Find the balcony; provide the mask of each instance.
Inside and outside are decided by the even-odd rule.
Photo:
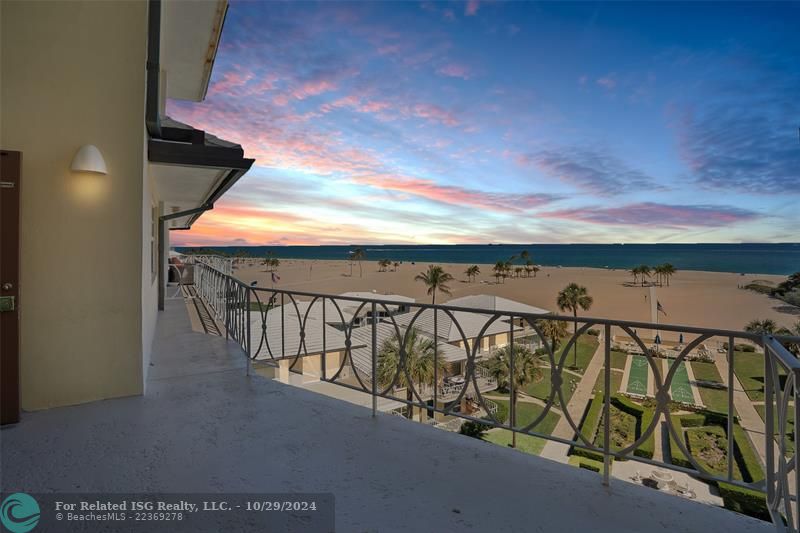
[[[771,524],[669,495],[651,489],[615,480],[606,488],[597,474],[380,413],[373,417],[371,410],[246,372],[247,364],[237,343],[193,330],[183,300],[169,300],[160,316],[150,378],[145,395],[25,414],[20,425],[2,430],[3,489],[49,492],[334,492],[337,531],[568,531],[773,531]],[[246,525],[230,523],[229,531]]]

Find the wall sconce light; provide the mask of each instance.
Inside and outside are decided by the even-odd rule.
[[[107,168],[103,156],[97,147],[93,145],[83,145],[78,151],[73,158],[70,169],[75,172],[89,172],[107,175]]]

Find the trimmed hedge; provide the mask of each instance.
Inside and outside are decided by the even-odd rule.
[[[578,456],[574,456],[570,458],[569,463],[570,464],[576,467],[586,469],[595,472],[599,473],[603,471],[604,466],[603,462]],[[611,458],[610,465],[613,465],[613,458]]]
[[[718,484],[720,495],[723,499],[723,504],[725,508],[736,512],[768,521],[771,520],[768,509],[765,495],[761,492],[754,490],[720,482]]]
[[[604,396],[601,394],[596,394],[590,403],[582,422],[579,426],[583,435],[592,443],[596,434],[602,413],[604,402]],[[602,454],[588,450],[573,445],[572,454],[581,457],[602,462],[603,458]],[[578,441],[582,443],[579,436]]]

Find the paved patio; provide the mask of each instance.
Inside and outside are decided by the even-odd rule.
[[[369,409],[255,375],[247,377],[239,350],[225,339],[192,332],[183,301],[171,300],[160,317],[151,373],[146,395],[24,414],[21,424],[1,431],[2,489],[35,492],[331,492],[335,494],[337,530],[351,532],[533,531],[686,532],[774,531],[770,524],[643,487],[614,480],[610,488],[603,487],[597,474],[387,415],[372,417]]]

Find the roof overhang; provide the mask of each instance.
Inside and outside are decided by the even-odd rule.
[[[185,216],[166,219],[168,229],[189,229],[205,210],[211,209],[216,201],[248,171],[254,161],[245,157],[241,146],[215,137],[166,117],[161,122],[162,138],[149,138],[148,145],[149,172],[154,182],[157,198],[164,203],[164,215],[169,216],[179,212],[192,211]]]
[[[228,6],[227,0],[206,0],[176,1],[163,1],[162,16],[162,32],[160,62],[162,71],[166,74],[166,88],[165,97],[199,102],[205,98],[214,64]]]

